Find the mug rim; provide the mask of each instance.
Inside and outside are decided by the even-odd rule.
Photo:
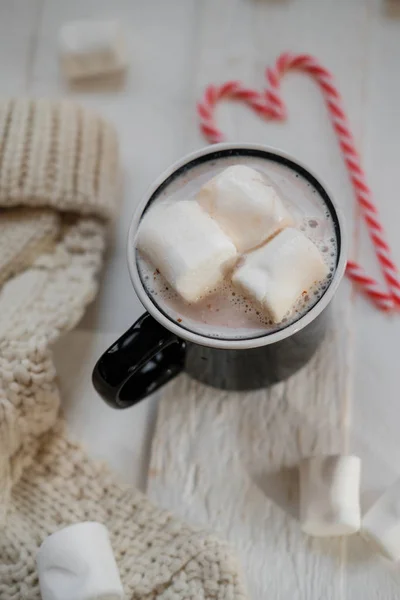
[[[171,165],[148,187],[134,213],[129,227],[127,249],[127,258],[130,277],[133,287],[145,309],[164,327],[179,337],[196,344],[218,349],[247,349],[265,346],[281,341],[292,336],[303,329],[317,318],[332,300],[344,275],[347,259],[347,237],[342,213],[333,199],[333,196],[325,182],[310,169],[306,164],[280,149],[261,144],[243,143],[219,143],[191,152]],[[232,339],[212,338],[189,330],[176,323],[163,313],[150,298],[145,289],[138,271],[134,241],[140,220],[150,200],[161,185],[180,168],[200,157],[226,150],[246,150],[272,154],[284,159],[298,166],[316,180],[327,196],[333,208],[339,231],[338,259],[336,269],[331,281],[325,293],[314,306],[295,322],[280,330],[253,338],[239,339]]]

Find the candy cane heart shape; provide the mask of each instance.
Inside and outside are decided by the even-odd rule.
[[[256,112],[262,116],[269,118],[277,118],[274,108],[267,108],[263,94],[249,88],[244,87],[239,81],[230,81],[220,86],[210,85],[207,87],[202,101],[197,104],[197,111],[200,118],[200,127],[203,134],[210,143],[218,143],[224,140],[224,136],[217,126],[215,122],[214,114],[217,103],[223,99],[233,99],[245,102]]]
[[[301,70],[312,76],[319,85],[328,108],[333,127],[336,133],[351,180],[356,198],[367,226],[388,290],[384,289],[376,280],[366,274],[363,268],[354,261],[348,261],[346,274],[374,303],[379,309],[387,311],[400,306],[400,279],[388,245],[376,206],[372,201],[370,189],[367,184],[360,160],[343,106],[340,94],[335,84],[332,74],[313,57],[305,54],[282,53],[272,68],[267,68],[266,73],[268,87],[263,94],[244,86],[239,81],[231,81],[219,86],[212,85],[207,88],[204,97],[197,107],[202,134],[212,143],[223,141],[224,136],[215,122],[215,107],[220,100],[229,98],[244,102],[261,116],[272,119],[282,120],[286,118],[286,108],[280,94],[280,83],[284,74],[291,69]]]

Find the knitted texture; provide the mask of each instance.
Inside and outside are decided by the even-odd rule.
[[[108,527],[127,599],[161,599],[242,600],[245,596],[237,566],[226,545],[202,531],[196,531],[151,504],[145,496],[129,487],[116,482],[106,468],[88,459],[81,448],[69,440],[59,416],[60,399],[50,344],[79,321],[86,306],[94,297],[105,244],[106,219],[112,216],[116,207],[118,158],[116,136],[112,127],[96,115],[73,104],[18,100],[0,105],[0,292],[0,600],[40,600],[36,563],[37,549],[46,536],[67,525],[86,520],[100,521]]]
[[[51,247],[59,233],[60,221],[57,214],[52,210],[22,209],[9,209],[6,214],[0,211],[0,285],[13,275],[31,265],[34,256],[38,256]]]
[[[11,100],[1,106],[0,115],[0,205],[6,207],[19,205],[30,206],[49,206],[64,211],[72,211],[106,217],[112,216],[118,165],[117,138],[114,129],[98,115],[80,106],[68,101],[53,102],[49,100]]]

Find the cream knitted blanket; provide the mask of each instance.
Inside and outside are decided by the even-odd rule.
[[[115,481],[106,469],[89,460],[81,448],[69,440],[59,417],[60,400],[50,344],[76,324],[96,292],[96,276],[101,265],[105,239],[105,223],[115,212],[118,165],[117,139],[114,129],[97,115],[69,102],[13,100],[0,105],[0,600],[40,599],[35,560],[37,549],[47,535],[67,525],[84,520],[101,521],[109,528],[127,599],[139,598],[240,600],[245,597],[236,564],[227,546],[201,531],[196,531],[154,506],[140,493]]]

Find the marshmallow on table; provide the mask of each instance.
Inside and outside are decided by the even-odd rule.
[[[326,456],[317,456],[304,459],[300,465],[300,518],[302,530],[309,535],[322,537],[348,535],[357,532],[360,527],[360,479],[361,461],[357,456],[330,455]]]
[[[121,600],[123,596],[123,589],[106,527],[100,523],[92,522],[85,522],[69,526],[51,535],[42,543],[37,556],[37,563],[41,595],[42,600]]]
[[[68,79],[79,79],[108,74],[114,72],[123,70],[127,64],[127,59],[124,41],[119,22],[114,20],[108,21],[99,21],[83,20],[68,23],[62,26],[59,33],[59,45],[62,64]]]
[[[233,266],[237,255],[236,248],[214,220],[194,201],[184,201],[172,203],[163,203],[149,209],[139,226],[137,238],[137,247],[146,256],[184,300],[190,303],[195,302],[208,293],[224,278],[227,269]]]
[[[219,224],[222,229],[233,241],[239,252],[245,252],[261,244],[281,229],[294,224],[293,219],[283,204],[276,190],[260,172],[244,165],[235,165],[227,168],[212,179],[201,188],[196,198],[200,204]]]
[[[400,560],[400,480],[398,480],[391,486],[384,493],[369,510],[364,517],[362,521],[362,534],[373,540],[383,554],[388,558],[394,561]]]
[[[263,311],[267,311],[275,322],[280,322],[287,312],[291,310],[297,300],[304,291],[308,291],[314,284],[324,279],[329,271],[317,247],[301,232],[292,228],[288,228],[277,234],[270,242],[248,254],[243,264],[237,268],[232,277],[232,282],[247,296],[259,305]]]

